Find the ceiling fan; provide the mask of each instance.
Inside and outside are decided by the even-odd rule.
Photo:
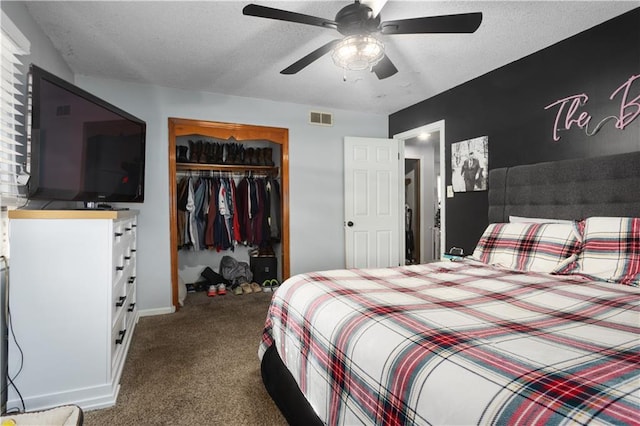
[[[249,4],[242,9],[244,15],[266,18],[322,27],[337,30],[344,38],[332,40],[281,71],[282,74],[295,74],[327,53],[332,52],[332,59],[338,66],[352,70],[370,69],[381,80],[396,74],[398,70],[386,54],[382,42],[375,36],[379,35],[442,33],[474,33],[482,22],[482,12],[382,21],[379,12],[387,1],[364,1],[356,0],[353,4],[347,5],[338,12],[334,20],[253,4]]]

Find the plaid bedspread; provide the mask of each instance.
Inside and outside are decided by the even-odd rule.
[[[593,282],[584,278],[513,272],[468,260],[463,262],[444,262],[385,269],[340,270],[303,274],[290,278],[274,293],[259,350],[260,358],[272,343],[320,418],[327,424],[433,425],[508,424],[640,424],[640,288]]]

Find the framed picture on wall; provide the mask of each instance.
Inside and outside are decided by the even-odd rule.
[[[482,191],[487,190],[488,178],[488,136],[483,136],[452,144],[451,167],[452,172],[451,181],[454,192],[459,192]]]

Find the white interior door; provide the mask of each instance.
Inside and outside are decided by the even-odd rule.
[[[398,190],[399,186],[399,144],[397,140],[353,137],[346,137],[344,147],[345,157],[345,218],[346,268],[357,268],[400,266],[399,257],[399,235],[400,223]]]

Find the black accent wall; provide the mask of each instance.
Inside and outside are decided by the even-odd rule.
[[[489,152],[489,169],[524,164],[573,158],[583,158],[640,151],[640,115],[622,130],[615,128],[615,120],[607,121],[595,135],[587,136],[584,130],[574,125],[570,130],[558,132],[559,140],[554,142],[553,132],[558,106],[545,110],[545,106],[565,97],[586,93],[590,100],[573,115],[576,119],[583,110],[593,116],[588,127],[590,131],[603,119],[609,116],[620,116],[622,93],[610,100],[612,93],[632,76],[640,74],[640,7],[629,12],[579,34],[393,114],[389,118],[389,136],[445,119],[445,139],[446,183],[451,185],[451,144],[480,136],[488,136]],[[487,191],[456,193],[453,198],[446,198],[446,250],[452,246],[463,247],[466,253],[471,253],[488,223]],[[625,112],[631,116],[640,110],[640,77],[630,85]]]

